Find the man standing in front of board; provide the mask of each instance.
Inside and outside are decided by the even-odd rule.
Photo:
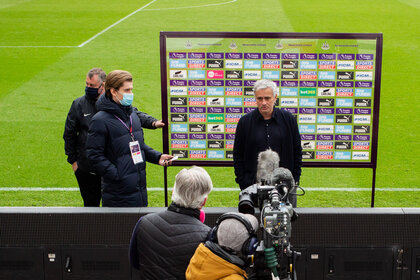
[[[257,159],[260,152],[270,149],[278,153],[280,157],[280,166],[289,169],[292,173],[297,185],[301,176],[302,156],[302,151],[300,135],[296,119],[290,112],[274,107],[279,91],[277,86],[272,80],[258,80],[255,84],[253,90],[257,105],[257,109],[241,117],[236,128],[233,155],[236,180],[242,190],[255,183],[256,183]],[[290,196],[291,202],[296,208],[296,196]]]

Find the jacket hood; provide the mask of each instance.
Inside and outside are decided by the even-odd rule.
[[[117,116],[123,120],[127,120],[131,114],[133,109],[131,105],[129,106],[123,106],[114,102],[113,100],[109,98],[104,94],[102,94],[98,99],[96,103],[96,109],[99,111],[104,111]]]

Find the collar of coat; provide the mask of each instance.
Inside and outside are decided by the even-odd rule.
[[[199,221],[200,215],[200,210],[198,209],[187,208],[179,206],[172,202],[170,206],[168,207],[168,211],[170,211],[187,215],[197,218]]]

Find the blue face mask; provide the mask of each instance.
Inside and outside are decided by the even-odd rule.
[[[134,93],[125,93],[123,94],[123,98],[124,99],[120,100],[120,104],[123,106],[130,106],[132,104],[134,95],[132,94]]]
[[[91,99],[97,99],[98,95],[99,97],[99,91],[98,93],[99,88],[94,88],[86,86],[85,91],[86,96]]]

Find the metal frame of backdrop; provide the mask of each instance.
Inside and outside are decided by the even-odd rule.
[[[371,126],[371,131],[368,144],[370,148],[369,160],[363,162],[347,161],[322,160],[307,161],[303,160],[303,167],[344,168],[372,168],[372,184],[371,207],[374,207],[376,173],[379,118],[379,108],[381,81],[382,55],[383,39],[382,33],[282,33],[226,32],[160,32],[160,39],[161,88],[162,108],[162,119],[167,124],[163,129],[163,153],[170,153],[170,133],[171,122],[169,117],[170,109],[168,100],[170,97],[168,90],[170,86],[170,72],[168,62],[169,57],[167,40],[177,38],[185,40],[185,45],[177,47],[180,52],[185,52],[185,59],[188,59],[186,55],[193,44],[187,39],[194,40],[199,38],[205,40],[218,38],[222,40],[226,39],[231,40],[234,45],[234,40],[277,39],[282,49],[281,40],[301,39],[322,40],[327,40],[331,39],[340,40],[374,40],[376,45],[372,65],[374,65],[373,78],[373,105],[370,122]],[[193,165],[210,166],[233,166],[233,160],[178,160],[173,162],[173,166],[189,166]],[[165,166],[164,171],[165,203],[166,207],[168,203],[167,190],[167,169]],[[318,51],[315,57],[315,64],[318,65]],[[353,73],[352,84],[356,85],[356,80]],[[224,50],[218,52],[229,53],[229,47]],[[319,86],[318,75],[315,84],[315,88]],[[333,50],[326,53],[333,52],[334,60],[337,54]],[[298,73],[301,69],[299,65],[295,72]],[[206,53],[202,47],[198,52]],[[281,66],[276,66],[279,71],[283,70]],[[334,62],[334,72],[340,69],[335,68],[336,63]],[[280,77],[277,83],[281,89]],[[338,81],[334,83],[334,89],[338,85]],[[351,136],[353,136],[354,131],[352,126]],[[283,51],[277,50],[279,55]],[[204,60],[204,64],[207,57],[202,57]],[[319,70],[317,65],[314,71]],[[358,69],[353,66],[353,71]],[[272,69],[259,69],[262,70],[274,70]],[[205,64],[202,68],[207,69]],[[351,98],[355,97],[352,92]],[[351,139],[352,144],[355,139]],[[279,92],[279,100],[281,95]],[[300,113],[296,110],[296,114]],[[298,57],[298,60],[303,58]]]

